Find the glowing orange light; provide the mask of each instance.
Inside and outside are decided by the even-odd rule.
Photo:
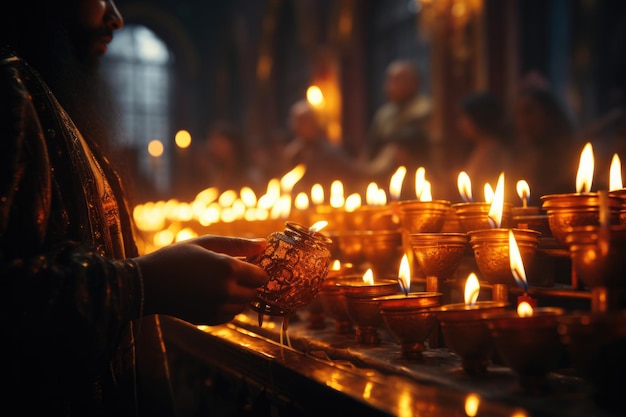
[[[374,279],[373,272],[371,268],[368,268],[366,272],[363,274],[362,278],[364,283],[368,285],[373,285],[374,283]]]
[[[330,203],[331,207],[335,208],[339,208],[343,206],[345,202],[344,193],[344,189],[343,184],[340,180],[336,180],[331,183],[330,196]]]
[[[534,311],[532,306],[527,302],[525,301],[521,301],[523,302],[520,302],[517,308],[517,312],[519,317],[529,317],[533,315]]]
[[[175,142],[178,147],[182,149],[187,149],[190,145],[192,140],[191,135],[187,130],[179,130],[175,135]]]
[[[311,189],[311,200],[315,205],[319,205],[323,203],[324,201],[324,190],[321,184],[314,184]]]
[[[421,196],[424,191],[425,183],[426,183],[425,172],[425,168],[423,167],[419,167],[416,169],[415,178],[415,188],[416,198],[421,201]]]
[[[615,153],[612,158],[610,169],[610,180],[609,191],[618,190],[623,188],[622,175],[621,170],[622,170],[621,166],[621,162],[619,157],[617,153]]]
[[[291,192],[293,188],[297,183],[304,175],[306,171],[306,166],[303,164],[299,164],[285,174],[280,180],[281,189],[287,193]]]
[[[525,180],[519,180],[516,184],[516,190],[518,194],[518,195],[522,201],[523,207],[526,207],[530,196],[530,188],[528,184]]]
[[[294,204],[295,208],[299,210],[304,210],[308,209],[309,205],[309,200],[308,196],[305,192],[301,192],[296,195],[294,202]]]
[[[468,417],[475,417],[477,414],[480,403],[480,398],[477,394],[473,393],[469,393],[466,398],[465,401],[465,412]]]
[[[352,212],[354,211],[361,206],[361,195],[357,193],[353,193],[346,198],[345,203],[345,208],[346,212]]]
[[[504,200],[504,173],[501,173],[499,176],[493,200],[489,211],[488,216],[489,223],[492,228],[499,228],[501,225],[502,215]]]
[[[404,254],[401,261],[398,274],[399,281],[403,289],[406,293],[410,292],[411,278],[411,272],[409,263],[408,258],[406,254]]]
[[[314,232],[318,232],[320,231],[328,225],[328,221],[324,220],[320,220],[316,222],[309,228],[309,231]]]
[[[341,268],[341,264],[340,260],[336,259],[330,264],[329,270],[335,271],[339,271]]]
[[[483,188],[484,192],[484,201],[490,205],[493,201],[494,197],[494,193],[493,189],[489,183],[485,183]]]
[[[461,171],[458,175],[457,182],[457,186],[460,194],[462,198],[465,202],[473,202],[472,194],[471,185],[471,180],[469,176],[465,171]]]
[[[403,183],[407,170],[405,166],[399,166],[391,177],[390,181],[390,185],[389,189],[390,195],[394,200],[399,200],[401,195],[402,187]]]
[[[528,285],[527,281],[524,267],[520,252],[515,238],[512,230],[509,230],[509,258],[510,268],[514,278],[517,284],[526,292],[528,289]]]
[[[594,157],[592,145],[588,141],[581,152],[579,165],[576,178],[576,191],[579,193],[587,193],[591,191],[594,172]]]
[[[151,156],[156,157],[161,157],[164,151],[164,147],[161,141],[154,139],[154,140],[150,141],[148,145],[148,152]]]
[[[324,96],[320,88],[315,85],[313,85],[307,88],[306,95],[307,101],[314,107],[318,108],[324,105]]]
[[[464,298],[465,304],[473,306],[477,300],[480,290],[480,285],[478,280],[476,274],[472,272],[467,278],[464,290]]]

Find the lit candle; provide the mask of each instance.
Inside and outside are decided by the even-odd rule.
[[[530,188],[528,184],[525,180],[519,180],[516,184],[516,190],[518,194],[518,195],[522,201],[522,207],[526,208],[527,207],[530,194]]]
[[[411,280],[410,267],[408,260],[407,254],[404,254],[400,263],[399,271],[398,275],[398,279],[400,287],[406,296],[410,291]]]
[[[523,295],[517,297],[518,306],[522,303],[527,303],[533,307],[537,306],[537,301],[527,294],[528,286],[524,267],[520,252],[512,230],[509,230],[509,260],[511,271],[516,282],[524,291]]]
[[[471,180],[469,176],[465,171],[461,171],[458,175],[457,182],[458,189],[461,196],[464,202],[473,202],[471,187]]]

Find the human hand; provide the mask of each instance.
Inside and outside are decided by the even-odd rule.
[[[152,253],[134,259],[141,270],[144,283],[144,313],[170,315],[197,324],[215,325],[229,321],[237,314],[243,311],[257,295],[257,288],[267,283],[268,277],[263,269],[239,258],[255,255],[263,251],[267,244],[266,239],[249,239],[206,235],[167,246]]]

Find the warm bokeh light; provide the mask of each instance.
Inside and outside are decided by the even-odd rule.
[[[393,200],[399,200],[401,196],[402,186],[403,186],[403,182],[405,178],[407,170],[405,166],[399,166],[391,177],[390,182],[389,190],[390,196]]]
[[[341,263],[339,259],[335,259],[331,264],[329,267],[329,270],[334,271],[340,271],[341,269]]]
[[[330,203],[331,207],[335,208],[339,208],[343,207],[345,203],[344,190],[343,184],[340,180],[336,180],[331,183],[330,196]]]
[[[425,183],[426,183],[425,172],[425,168],[423,167],[419,167],[416,169],[415,176],[415,189],[416,199],[420,200],[421,196],[424,191]]]
[[[466,396],[465,403],[465,412],[468,417],[476,417],[480,403],[480,396],[474,393],[470,393]]]
[[[622,172],[621,161],[618,154],[616,152],[612,158],[610,169],[610,176],[609,191],[619,190],[623,188]]]
[[[504,200],[504,173],[502,172],[499,176],[494,195],[489,212],[488,216],[488,220],[491,228],[497,228],[501,227],[502,214],[503,210]]]
[[[188,148],[192,142],[192,138],[190,133],[186,130],[179,130],[175,135],[175,143],[179,148],[184,149]]]
[[[527,206],[530,195],[530,188],[528,183],[524,180],[518,180],[516,184],[516,190],[519,197],[522,201],[523,207]]]
[[[299,210],[304,210],[308,209],[309,205],[309,200],[308,196],[305,192],[301,192],[296,195],[294,202],[294,204],[295,208]]]
[[[313,204],[318,205],[323,204],[324,200],[324,190],[321,184],[314,184],[311,189],[311,200]]]
[[[306,166],[303,164],[299,164],[293,168],[283,176],[280,180],[281,190],[286,193],[291,192],[293,188],[297,183],[304,175],[306,171]]]
[[[473,200],[471,186],[471,180],[469,176],[465,171],[461,171],[458,175],[457,180],[457,184],[458,190],[464,202],[472,202]]]
[[[473,272],[471,272],[466,280],[464,291],[464,301],[466,305],[473,306],[476,302],[478,298],[480,290],[480,285],[476,274]]]
[[[318,108],[323,106],[324,102],[324,96],[321,89],[317,85],[313,85],[308,87],[306,93],[306,97],[308,102],[314,107]]]
[[[148,145],[148,152],[151,156],[156,158],[162,156],[162,155],[164,151],[164,147],[161,141],[155,139],[151,141],[150,141]]]
[[[519,249],[513,231],[509,229],[509,258],[510,268],[514,278],[517,284],[526,292],[528,289],[528,285],[526,277],[525,270]]]
[[[310,225],[309,231],[314,232],[318,232],[325,228],[328,224],[328,221],[324,220],[320,220],[316,222],[311,226]]]
[[[422,192],[421,192],[419,197],[419,201],[423,201],[425,202],[432,201],[431,183],[427,180],[424,180],[424,182],[422,188]]]
[[[398,278],[402,288],[405,293],[409,293],[411,284],[411,270],[407,255],[405,253],[402,258],[399,267]]]
[[[250,187],[246,186],[245,186],[241,188],[240,193],[240,197],[246,207],[252,207],[256,206],[257,202],[257,198],[255,192]]]
[[[517,313],[519,317],[529,317],[533,315],[534,313],[533,306],[532,308],[531,304],[526,301],[521,301],[523,302],[520,302],[517,308]]]
[[[374,277],[373,272],[371,268],[368,268],[362,277],[364,283],[368,285],[373,285],[374,283]]]
[[[233,190],[227,190],[223,192],[219,195],[218,201],[219,205],[224,208],[226,207],[230,207],[234,202],[237,198],[237,193]]]
[[[494,191],[490,183],[485,183],[483,189],[484,197],[484,201],[489,204],[493,203],[494,195]]]
[[[581,153],[579,165],[576,178],[576,191],[579,193],[587,193],[591,191],[594,172],[594,163],[595,165],[593,150],[591,143],[587,142]]]
[[[345,203],[345,211],[348,212],[353,212],[360,207],[362,203],[361,199],[361,195],[357,193],[353,193],[346,198]]]

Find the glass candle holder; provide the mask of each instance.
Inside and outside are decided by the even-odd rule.
[[[259,323],[262,324],[262,315],[281,316],[289,316],[298,309],[312,301],[320,289],[328,273],[331,260],[331,239],[319,232],[312,231],[294,222],[285,222],[286,227],[284,231],[271,233],[267,238],[268,244],[265,250],[259,255],[249,258],[249,262],[260,266],[266,271],[269,277],[268,283],[258,289],[257,299],[251,303],[251,307],[259,313]]]

